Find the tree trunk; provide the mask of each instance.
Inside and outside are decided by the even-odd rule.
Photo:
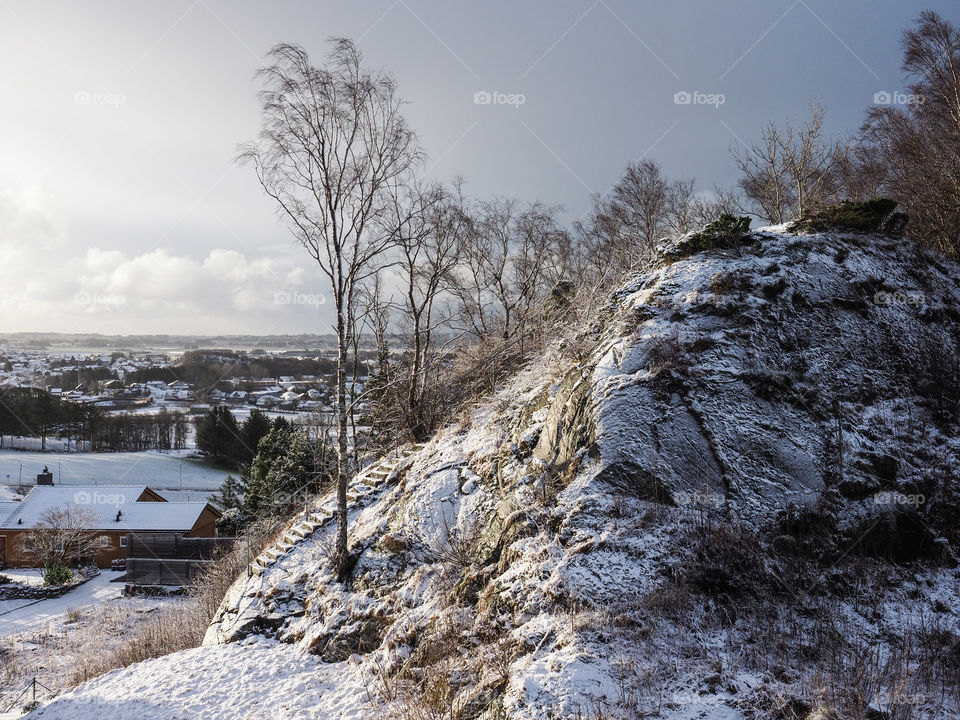
[[[337,307],[337,341],[338,345],[336,402],[338,451],[337,456],[337,529],[336,558],[337,574],[342,579],[348,564],[347,512],[347,487],[350,475],[348,457],[348,418],[346,402],[347,331],[343,308]]]
[[[422,372],[422,355],[420,321],[419,314],[414,313],[413,344],[413,363],[410,386],[408,393],[408,415],[414,437],[418,441],[422,439],[422,432],[419,408],[419,396],[420,376]]]

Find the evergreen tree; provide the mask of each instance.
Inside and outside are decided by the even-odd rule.
[[[231,411],[226,406],[217,406],[208,410],[198,423],[196,433],[197,448],[211,456],[216,463],[228,466],[236,466],[241,458],[240,451],[242,447],[240,442],[241,434],[240,429]]]
[[[271,472],[276,464],[285,456],[290,447],[292,432],[289,428],[289,422],[286,427],[282,426],[273,428],[259,443],[257,453],[246,474],[243,487],[244,499],[243,505],[245,514],[250,518],[266,515],[272,511],[276,489],[272,487],[273,477]]]
[[[243,488],[242,482],[230,475],[224,481],[221,485],[220,492],[210,496],[210,501],[224,510],[242,508],[243,504],[243,500],[242,496]]]
[[[268,416],[258,409],[253,408],[247,420],[243,424],[241,435],[242,441],[242,453],[241,462],[250,464],[257,452],[260,441],[270,432],[272,425]]]

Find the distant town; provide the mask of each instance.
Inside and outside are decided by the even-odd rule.
[[[120,336],[23,333],[0,337],[0,396],[6,399],[0,415],[0,447],[28,450],[101,450],[184,449],[192,447],[193,421],[212,406],[227,405],[241,419],[254,407],[271,414],[286,414],[294,423],[305,423],[308,417],[329,412],[333,401],[332,375],[335,369],[335,343],[332,335],[262,336]],[[115,446],[103,423],[137,420],[140,424],[154,422],[158,415],[169,419],[172,428],[158,444],[156,431],[148,434],[155,440]],[[352,393],[360,393],[367,378],[366,362],[375,355],[374,343],[363,338],[357,344],[355,370],[348,384]],[[46,406],[49,422],[42,418]]]

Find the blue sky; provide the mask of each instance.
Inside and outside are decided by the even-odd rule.
[[[232,163],[237,144],[254,137],[259,123],[253,74],[272,43],[301,42],[319,62],[331,35],[355,38],[369,62],[396,75],[411,120],[430,155],[429,174],[447,180],[462,174],[474,196],[499,194],[563,205],[570,220],[587,210],[591,194],[607,191],[628,161],[651,156],[673,176],[696,177],[700,188],[734,185],[737,174],[728,148],[755,141],[766,122],[802,117],[813,99],[825,104],[827,133],[853,133],[877,92],[902,90],[900,34],[927,7],[960,23],[957,2],[893,0],[741,0],[736,2],[608,0],[468,3],[415,0],[344,2],[247,2],[208,0],[141,3],[0,1],[0,76],[3,80],[0,184],[0,331],[194,332],[326,332],[330,327],[320,276],[281,228],[250,170]],[[700,93],[691,104],[676,104],[677,92]],[[484,92],[503,102],[477,103]]]

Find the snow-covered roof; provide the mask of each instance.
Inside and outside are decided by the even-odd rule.
[[[47,511],[73,506],[90,511],[93,529],[116,531],[191,531],[208,503],[202,502],[167,502],[137,501],[147,488],[139,486],[36,486],[30,492],[5,518],[0,510],[0,526],[19,530],[33,528]]]
[[[20,506],[20,502],[16,501],[0,501],[0,526],[6,525],[5,520]]]

